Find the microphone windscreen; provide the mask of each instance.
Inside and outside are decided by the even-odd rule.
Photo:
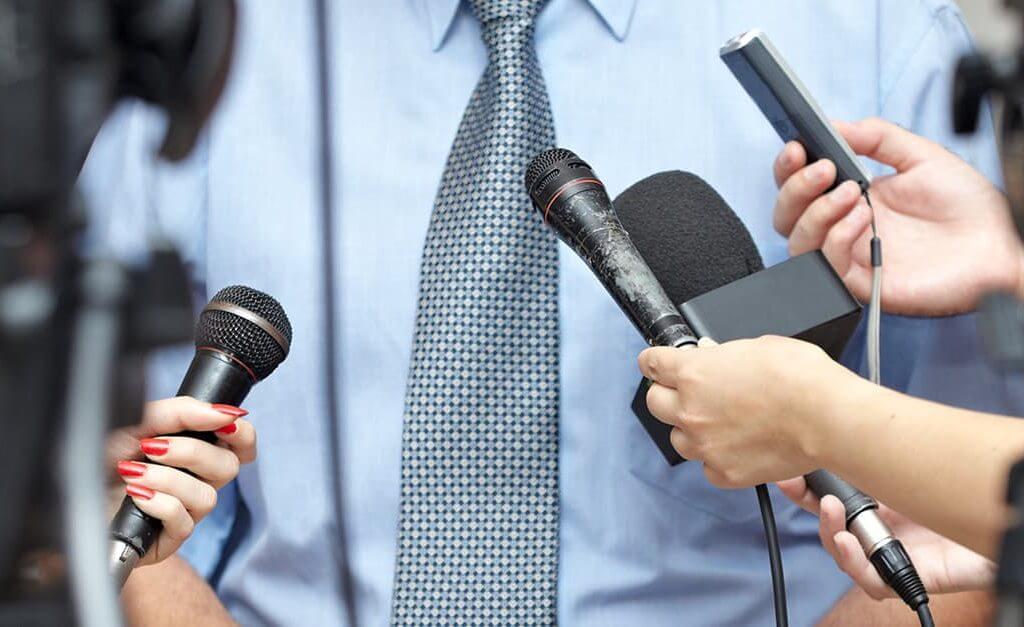
[[[624,191],[613,203],[618,217],[635,245],[673,302],[680,304],[764,269],[764,263],[747,228],[719,194],[699,176],[679,171],[668,171],[645,178]]]
[[[217,292],[200,316],[196,330],[196,347],[211,347],[228,352],[250,369],[258,381],[262,380],[274,371],[286,358],[292,338],[292,327],[284,309],[276,299],[262,292],[246,286],[229,286]]]

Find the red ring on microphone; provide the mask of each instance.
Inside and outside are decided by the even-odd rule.
[[[603,188],[603,184],[600,180],[593,178],[589,178],[585,179],[578,179],[570,181],[563,185],[555,194],[544,209],[544,221],[546,225],[548,222],[548,214],[555,201],[571,186],[586,183],[594,183]]]

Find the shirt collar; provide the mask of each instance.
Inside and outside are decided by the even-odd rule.
[[[623,41],[628,35],[637,0],[587,0],[591,7],[601,18],[603,22],[613,36],[619,41]],[[421,0],[429,25],[432,49],[436,51],[443,47],[448,33],[457,15],[461,0]]]

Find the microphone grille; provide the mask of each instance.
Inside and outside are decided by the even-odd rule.
[[[237,285],[224,288],[216,293],[200,316],[196,330],[196,347],[212,347],[229,353],[248,367],[259,381],[271,374],[286,357],[292,338],[292,327],[284,309],[276,299],[264,293],[249,287]],[[225,305],[245,310],[237,313],[216,308]]]
[[[562,148],[554,148],[545,151],[539,154],[532,160],[527,169],[525,177],[525,185],[528,190],[532,190],[540,177],[541,177],[555,164],[561,161],[573,159],[578,160],[579,158],[576,154],[569,150]]]

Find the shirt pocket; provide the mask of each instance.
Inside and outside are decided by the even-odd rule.
[[[660,491],[685,506],[730,523],[747,523],[761,516],[755,491],[751,489],[725,490],[717,488],[706,480],[701,463],[688,461],[676,466],[670,466],[642,428],[637,424],[641,436],[631,438],[630,473],[653,490]]]

